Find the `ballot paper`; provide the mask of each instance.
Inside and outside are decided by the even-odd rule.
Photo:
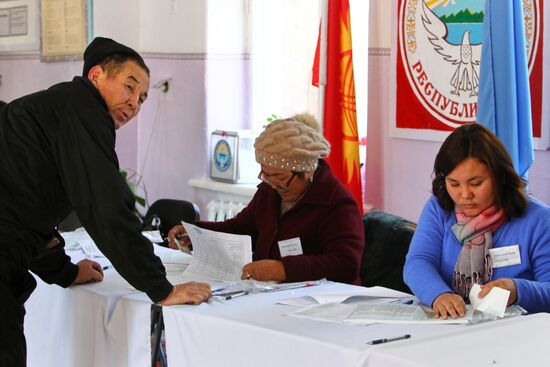
[[[517,305],[506,307],[506,303],[508,296],[505,290],[499,288],[495,291],[496,287],[478,303],[477,296],[480,286],[472,291],[476,304],[466,305],[466,313],[463,318],[449,319],[435,318],[433,310],[425,305],[417,304],[410,304],[406,297],[384,298],[361,301],[362,296],[354,298],[358,303],[353,301],[354,297],[349,297],[343,300],[339,297],[328,297],[320,296],[317,304],[310,305],[288,313],[287,316],[325,321],[359,324],[389,323],[396,324],[474,324],[480,322],[493,320],[499,317],[508,317],[517,316],[527,313],[524,309]],[[285,304],[301,305],[297,298],[281,302]],[[500,309],[504,301],[504,312]],[[489,296],[494,290],[494,295]],[[414,299],[409,296],[409,300]]]
[[[223,233],[204,229],[188,223],[182,222],[193,246],[193,252],[192,261],[183,274],[184,279],[188,280],[203,281],[209,283],[223,281],[239,281],[241,278],[243,266],[252,261],[252,252],[251,237],[246,235],[239,235]]]
[[[352,313],[342,321],[349,323],[367,324],[374,323],[397,323],[401,324],[406,323],[437,324],[465,324],[472,323],[474,310],[472,306],[467,304],[465,316],[454,319],[450,318],[444,319],[435,317],[432,309],[423,305],[413,305],[394,303],[363,303],[356,306]]]
[[[489,293],[484,298],[479,298],[478,295],[481,290],[480,285],[474,284],[470,290],[469,297],[471,303],[474,309],[490,317],[496,317],[500,318],[504,317],[509,297],[510,291],[504,289],[499,287],[493,287]]]

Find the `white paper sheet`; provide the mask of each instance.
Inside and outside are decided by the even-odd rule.
[[[469,295],[470,301],[475,310],[479,311],[486,315],[500,318],[504,317],[509,296],[510,291],[504,289],[499,287],[493,287],[489,293],[484,298],[479,298],[478,295],[481,290],[480,285],[474,284],[471,289]]]
[[[60,234],[63,238],[65,242],[65,250],[69,250],[82,249],[80,241],[85,240],[91,240],[91,238],[84,228],[80,227],[73,231],[67,232],[61,232]]]
[[[200,228],[191,224],[182,222],[193,245],[193,253],[192,260],[183,275],[184,279],[209,282],[226,281],[239,281],[242,273],[242,267],[246,264],[252,261],[252,254],[251,237],[244,235],[236,235],[212,231]]]
[[[78,245],[79,244],[81,249],[86,255],[89,258],[105,257],[104,255],[99,249],[96,245],[94,241],[90,238],[91,239],[83,239],[78,241]]]
[[[345,294],[316,294],[312,295],[286,299],[280,301],[277,303],[292,306],[304,306],[329,303],[346,303],[351,304],[351,303],[374,302],[382,303],[391,302],[399,302],[403,303],[401,298],[384,297],[380,297],[368,295],[354,294],[355,295]]]
[[[154,253],[160,258],[162,262],[165,266],[168,264],[189,265],[192,260],[192,256],[177,250],[154,244],[153,245]]]
[[[472,322],[473,316],[473,309],[469,304],[466,308],[466,313],[464,317],[454,319],[450,318],[445,319],[439,318],[435,318],[433,310],[425,306],[419,305],[408,305],[396,303],[364,303],[358,305],[348,317],[344,319],[344,322],[361,324],[378,323],[397,323],[402,324],[406,323],[429,324],[467,324]]]
[[[153,243],[160,243],[164,242],[164,241],[161,234],[159,230],[154,230],[152,231],[142,231],[142,235],[146,237],[148,239]]]
[[[351,314],[357,305],[340,303],[325,303],[305,307],[287,314],[287,316],[316,320],[334,322],[342,322]]]

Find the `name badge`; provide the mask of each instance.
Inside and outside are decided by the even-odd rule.
[[[521,259],[519,249],[519,245],[513,245],[509,246],[489,249],[493,264],[493,268],[497,268],[502,267],[514,265],[521,264]]]
[[[279,247],[281,257],[301,255],[303,254],[301,243],[299,238],[298,237],[290,239],[277,242]]]

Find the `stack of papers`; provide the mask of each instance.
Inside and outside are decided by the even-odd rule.
[[[466,305],[466,313],[464,317],[454,319],[450,318],[444,319],[434,317],[434,311],[429,307],[419,304],[409,304],[413,298],[409,297],[387,298],[362,296],[349,296],[345,298],[309,296],[310,300],[306,301],[306,296],[279,302],[288,305],[303,306],[308,301],[310,305],[294,311],[287,314],[288,316],[326,321],[358,324],[391,323],[407,324],[411,323],[430,324],[473,324],[483,321],[487,321],[502,317],[518,316],[527,313],[524,309],[516,305],[506,307],[502,312],[498,311],[498,316],[493,312],[488,313],[480,310],[492,309],[488,305],[494,297],[499,298],[499,304],[502,305],[502,298],[507,294],[494,287],[491,292],[483,298],[485,306],[480,308],[470,305]],[[489,297],[494,291],[498,296]]]

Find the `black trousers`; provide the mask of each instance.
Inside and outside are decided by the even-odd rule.
[[[36,286],[36,281],[26,268],[16,264],[0,254],[0,367],[24,367],[26,364],[26,344],[23,325],[25,313],[24,304],[29,297]]]

